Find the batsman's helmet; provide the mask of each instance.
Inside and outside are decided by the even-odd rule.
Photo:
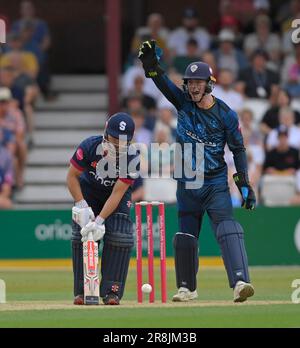
[[[212,92],[214,85],[216,81],[215,77],[213,76],[213,72],[210,66],[207,64],[203,62],[194,62],[190,64],[189,64],[185,71],[183,78],[185,88],[186,90],[187,80],[192,79],[205,80],[207,83],[205,91],[205,94],[208,94]]]
[[[120,112],[113,115],[107,120],[105,128],[105,138],[108,135],[118,139],[121,136],[126,136],[128,141],[132,140],[135,128],[135,125],[133,120],[129,114],[122,112]]]

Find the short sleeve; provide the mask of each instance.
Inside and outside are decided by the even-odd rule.
[[[78,146],[70,161],[70,162],[76,169],[80,171],[84,171],[88,166],[89,160],[89,151],[88,140],[86,139]]]

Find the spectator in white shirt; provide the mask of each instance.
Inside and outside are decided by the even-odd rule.
[[[222,100],[232,109],[237,112],[241,110],[243,107],[244,102],[242,94],[241,94],[237,92],[233,89],[234,79],[233,75],[231,71],[227,69],[221,69],[219,73],[218,80],[217,79],[218,84],[215,87],[213,91],[213,95]]]
[[[295,125],[295,118],[294,111],[289,107],[284,107],[280,109],[279,114],[279,127],[283,125],[284,126],[288,129],[288,143],[290,147],[293,147],[297,149],[300,149],[300,128]],[[269,134],[267,138],[267,147],[268,151],[269,151],[278,146],[278,131],[277,129],[273,129]]]
[[[186,8],[184,12],[183,18],[182,22],[183,26],[178,28],[171,32],[168,41],[168,46],[173,56],[180,56],[187,55],[187,45],[188,40],[192,38],[196,40],[198,44],[199,51],[198,53],[199,55],[205,51],[210,48],[210,36],[206,29],[202,28],[198,26],[199,22],[198,15],[196,11],[192,8]]]
[[[248,66],[248,62],[243,52],[235,47],[235,35],[232,30],[226,29],[222,29],[218,36],[218,40],[219,44],[217,49],[213,51],[217,64],[218,69],[227,69],[231,70],[235,79],[240,71],[244,69]]]
[[[264,50],[268,53],[273,64],[273,68],[277,68],[280,62],[281,46],[281,42],[279,36],[276,34],[271,32],[271,22],[269,17],[265,15],[260,15],[256,17],[255,24],[255,32],[247,35],[244,42],[244,50],[249,57],[258,49]]]

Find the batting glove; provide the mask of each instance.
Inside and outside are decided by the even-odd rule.
[[[94,213],[85,200],[81,200],[81,201],[76,202],[74,207],[72,209],[72,218],[74,222],[78,224],[81,228],[85,226],[88,222],[95,219]]]
[[[247,210],[251,210],[255,209],[256,205],[256,199],[254,191],[251,186],[247,177],[245,173],[236,173],[232,176],[241,194],[242,198],[242,202],[241,206]]]
[[[90,232],[91,233],[93,234],[93,239],[95,242],[100,240],[103,239],[105,232],[105,230],[104,219],[99,216],[95,219],[96,220],[90,222],[85,226],[82,228],[80,234],[81,232],[82,237],[81,241],[84,242],[88,240],[88,236]]]
[[[161,75],[165,72],[164,71],[159,64],[159,60],[162,53],[161,49],[158,47],[156,47],[156,41],[154,40],[150,40],[152,41],[147,41],[143,42],[139,50],[138,58],[141,60],[145,72],[145,76],[148,78],[153,78]]]

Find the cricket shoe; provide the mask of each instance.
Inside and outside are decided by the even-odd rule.
[[[103,299],[104,306],[105,305],[118,305],[120,304],[120,300],[118,296],[118,295],[113,292],[110,292],[110,293],[106,295]]]
[[[74,299],[74,300],[73,304],[76,305],[84,305],[84,300],[83,295],[77,295]]]
[[[244,282],[242,281],[238,281],[235,286],[234,291],[234,302],[242,302],[246,301],[248,297],[250,297],[254,295],[254,287],[249,283]]]
[[[180,287],[178,290],[178,293],[173,296],[172,301],[175,302],[185,302],[196,299],[198,296],[197,291],[191,291],[188,289],[184,287]]]

